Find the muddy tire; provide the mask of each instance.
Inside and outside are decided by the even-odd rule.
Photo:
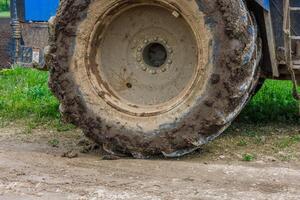
[[[220,135],[231,123],[245,106],[251,95],[258,79],[257,66],[259,59],[259,48],[255,23],[242,0],[193,0],[189,1],[175,0],[132,1],[116,0],[63,0],[56,17],[50,20],[50,46],[46,50],[46,61],[50,71],[50,87],[61,103],[60,109],[66,119],[83,129],[85,134],[104,147],[107,152],[129,154],[137,158],[144,158],[148,156],[163,154],[168,157],[182,156],[200,147]]]

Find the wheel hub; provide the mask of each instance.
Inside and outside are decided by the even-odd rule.
[[[108,103],[122,109],[131,107],[138,109],[142,112],[149,112],[159,109],[161,110],[176,105],[186,97],[196,78],[196,73],[198,69],[198,58],[197,43],[192,30],[186,20],[182,17],[178,15],[174,16],[173,11],[161,6],[155,5],[136,4],[136,5],[120,10],[110,19],[108,24],[96,38],[101,38],[98,49],[95,63],[98,63],[99,83],[101,88],[110,93],[107,98]]]
[[[167,57],[167,53],[166,49],[162,44],[158,43],[151,43],[145,47],[143,51],[143,59],[146,64],[152,67],[157,68],[161,67],[166,61]]]
[[[173,55],[173,49],[168,45],[167,41],[161,38],[155,37],[151,38],[145,39],[137,49],[136,54],[136,59],[141,69],[151,74],[155,74],[164,72],[171,67]]]

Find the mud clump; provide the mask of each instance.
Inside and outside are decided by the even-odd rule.
[[[66,158],[72,159],[73,158],[77,158],[78,157],[78,153],[72,150],[65,152],[61,155],[61,157]]]

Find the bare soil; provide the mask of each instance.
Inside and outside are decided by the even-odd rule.
[[[0,200],[7,200],[20,199],[24,200],[69,199],[75,200],[96,199],[135,199],[139,200],[144,199],[202,199],[241,199],[245,200],[250,199],[282,199],[286,200],[293,199],[299,199],[300,193],[300,166],[298,161],[292,162],[270,162],[259,160],[249,163],[228,160],[224,159],[218,160],[201,159],[201,154],[176,160],[167,160],[159,158],[155,160],[138,160],[127,158],[116,160],[102,160],[103,154],[98,152],[93,152],[85,154],[79,152],[86,147],[77,145],[79,140],[83,146],[82,133],[78,130],[60,133],[45,129],[36,129],[31,132],[26,131],[25,127],[13,124],[5,128],[0,128]],[[72,159],[68,158],[70,150],[75,153]]]
[[[10,18],[0,18],[0,69],[3,68],[9,67],[11,62],[10,53],[11,31],[10,22]]]

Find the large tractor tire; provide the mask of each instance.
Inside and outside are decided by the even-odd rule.
[[[46,61],[50,71],[50,87],[61,103],[60,109],[66,119],[81,128],[87,136],[103,146],[105,150],[111,153],[120,153],[140,158],[162,154],[168,157],[182,156],[195,150],[218,136],[230,125],[247,103],[258,80],[257,66],[260,59],[256,25],[243,0],[67,0],[62,0],[56,17],[50,20],[50,45],[46,50]]]

